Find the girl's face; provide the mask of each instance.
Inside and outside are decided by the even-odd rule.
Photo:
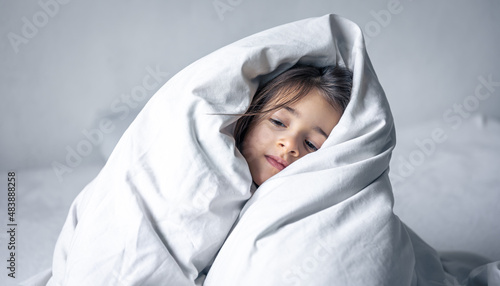
[[[340,119],[341,113],[335,110],[318,91],[314,90],[296,103],[265,116],[251,125],[242,143],[242,153],[248,163],[253,180],[258,186],[265,181],[305,155],[318,150],[322,145]]]

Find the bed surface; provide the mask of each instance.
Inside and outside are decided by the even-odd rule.
[[[17,187],[16,208],[17,232],[16,236],[17,244],[17,259],[16,280],[8,278],[6,274],[0,278],[0,285],[14,285],[39,272],[50,267],[52,262],[52,254],[57,238],[65,220],[70,204],[76,196],[98,173],[102,165],[83,165],[75,169],[73,173],[66,175],[61,183],[51,168],[26,170],[16,170]],[[7,257],[7,251],[2,246],[2,257]],[[0,240],[4,241],[6,232],[2,231]],[[1,207],[2,213],[6,213],[3,202]],[[6,178],[6,172],[2,172],[2,177]]]
[[[391,161],[391,178],[395,200],[394,212],[422,238],[439,251],[467,251],[476,253],[495,261],[500,260],[500,209],[498,205],[500,201],[500,120],[477,115],[466,120],[456,129],[451,128],[440,120],[429,121],[413,128],[397,131],[398,142]],[[419,156],[413,153],[414,159],[410,160],[410,154],[421,149],[415,144],[416,140],[423,142],[425,138],[429,138],[435,128],[440,128],[447,137],[444,142],[436,143],[435,150],[429,153],[420,165]],[[399,169],[410,164],[414,167],[414,171],[402,180],[397,180],[394,175],[406,174],[406,169]]]

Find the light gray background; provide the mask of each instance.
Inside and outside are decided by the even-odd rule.
[[[287,0],[277,1],[219,0],[233,9],[218,14],[213,1],[200,0],[184,1],[90,1],[73,0],[66,4],[59,4],[58,9],[27,43],[19,44],[17,54],[7,35],[12,32],[22,37],[23,16],[32,23],[40,11],[44,11],[38,1],[4,1],[0,1],[0,115],[0,170],[50,166],[54,161],[64,162],[68,146],[75,148],[84,137],[82,130],[96,128],[98,121],[111,111],[111,104],[139,84],[147,73],[146,67],[157,67],[171,76],[195,60],[231,42],[256,32],[295,20],[332,13],[336,13],[354,21],[371,35],[368,45],[369,54],[391,104],[398,128],[405,128],[430,118],[440,118],[446,110],[473,93],[480,76],[492,75],[493,80],[500,81],[500,55],[499,51],[500,1],[412,1],[408,0],[346,1],[305,1]],[[481,102],[478,112],[500,117],[500,97],[497,91],[487,102]],[[398,3],[398,13],[391,15],[390,21],[380,21],[373,14],[381,15],[392,3]],[[96,149],[83,161],[97,160]]]

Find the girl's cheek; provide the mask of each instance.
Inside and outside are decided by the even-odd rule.
[[[243,155],[247,161],[248,162],[252,160],[256,155],[260,143],[257,139],[257,134],[254,132],[249,132],[251,133],[247,134],[246,139],[243,143],[242,147],[243,151]]]
[[[275,135],[275,131],[271,128],[273,127],[267,126],[262,126],[262,128],[260,128],[259,137],[262,141],[269,141],[273,139]]]
[[[245,146],[244,152],[243,154],[247,160],[248,161],[255,157],[256,153],[256,148],[252,145],[248,144],[250,145]]]

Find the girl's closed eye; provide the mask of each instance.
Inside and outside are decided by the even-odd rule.
[[[286,127],[286,125],[279,120],[277,119],[270,118],[269,120],[272,124],[277,126],[280,127]]]
[[[311,141],[307,140],[305,140],[305,143],[306,147],[314,152],[318,150],[319,148],[316,147]]]

